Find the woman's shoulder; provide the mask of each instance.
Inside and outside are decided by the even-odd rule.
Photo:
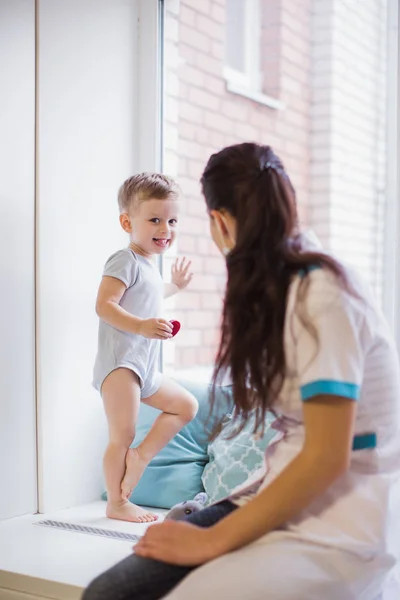
[[[342,271],[343,278],[336,274],[327,265],[310,265],[305,269],[301,269],[293,279],[289,291],[289,305],[295,307],[300,302],[304,302],[309,313],[326,311],[336,307],[359,314],[368,318],[380,312],[378,304],[371,288],[368,283],[354,267],[341,261],[338,263]]]
[[[304,280],[307,279],[307,285],[302,287],[307,287],[307,295],[316,299],[320,296],[328,301],[334,297],[342,301],[346,300],[350,301],[355,299],[374,304],[374,294],[368,283],[359,271],[353,265],[333,254],[325,250],[316,235],[312,230],[307,230],[301,233],[302,243],[304,250],[318,253],[322,257],[326,256],[329,259],[334,259],[342,273],[343,277],[341,278],[322,261],[319,263],[311,264],[306,267],[299,270],[292,282],[292,290],[297,289]]]

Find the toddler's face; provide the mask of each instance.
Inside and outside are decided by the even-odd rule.
[[[163,199],[165,200],[151,199],[142,202],[134,208],[131,215],[129,215],[131,227],[130,236],[131,242],[146,255],[163,254],[171,245],[175,239],[178,220],[179,204],[178,200]]]

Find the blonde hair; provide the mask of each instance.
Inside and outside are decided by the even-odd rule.
[[[133,176],[126,180],[119,189],[118,196],[118,202],[120,213],[128,212],[131,207],[149,199],[178,199],[180,191],[178,186],[173,179],[165,175],[157,173],[145,172]]]

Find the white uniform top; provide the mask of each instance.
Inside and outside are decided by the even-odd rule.
[[[289,290],[284,332],[287,375],[278,401],[274,407],[280,416],[276,424],[279,432],[267,450],[262,479],[253,476],[254,486],[238,491],[232,499],[240,506],[263,489],[288,465],[300,451],[304,442],[303,403],[320,394],[343,397],[358,403],[354,433],[353,448],[349,470],[300,514],[284,526],[285,534],[309,542],[346,550],[366,559],[387,553],[387,537],[390,495],[400,472],[400,383],[398,357],[392,336],[384,319],[371,294],[351,271],[347,270],[350,281],[361,297],[355,297],[343,290],[335,276],[325,268],[314,268],[308,273],[309,285],[305,301],[306,313],[318,336],[318,343],[304,326],[296,311],[298,286],[304,274],[294,278]]]

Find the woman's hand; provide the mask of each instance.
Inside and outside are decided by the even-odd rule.
[[[214,535],[213,528],[201,528],[186,522],[167,521],[163,523],[151,526],[147,529],[146,533],[134,547],[134,552],[139,556],[165,562],[171,564],[182,566],[195,566],[203,564],[219,556],[222,552],[218,550]]]
[[[171,271],[171,282],[180,290],[186,288],[192,279],[193,273],[189,271],[191,265],[191,261],[188,261],[185,256],[179,261],[178,257],[172,266]]]

